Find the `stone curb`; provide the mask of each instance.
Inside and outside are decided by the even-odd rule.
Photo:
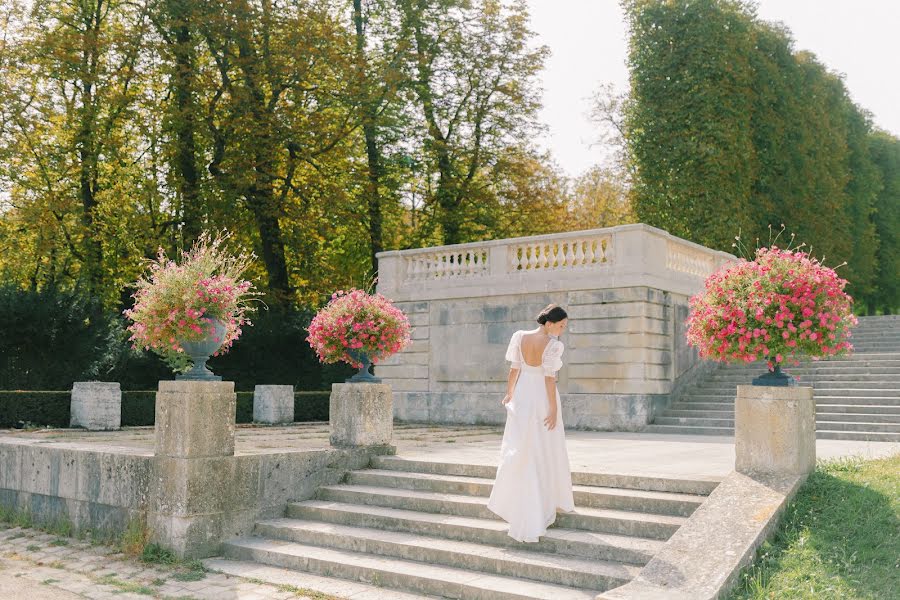
[[[714,600],[723,597],[736,582],[740,570],[752,561],[755,551],[771,534],[787,504],[806,476],[749,476],[733,472],[722,481],[705,502],[665,544],[634,580],[625,585],[598,595],[597,600]]]

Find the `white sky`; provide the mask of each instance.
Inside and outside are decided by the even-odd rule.
[[[540,118],[550,128],[544,142],[562,168],[571,175],[577,175],[604,159],[604,148],[589,146],[597,137],[596,128],[587,117],[591,97],[601,84],[610,83],[623,91],[627,89],[628,77],[626,66],[626,31],[619,0],[528,0],[531,10],[532,28],[552,53],[543,76],[544,107]],[[783,22],[792,31],[796,50],[811,50],[830,70],[845,74],[845,84],[855,102],[872,113],[875,125],[900,137],[900,0],[760,0],[758,14],[762,19]]]

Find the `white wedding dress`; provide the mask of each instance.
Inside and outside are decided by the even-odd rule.
[[[566,512],[574,511],[574,502],[569,461],[566,446],[559,393],[556,390],[557,420],[555,428],[549,431],[543,421],[549,412],[544,376],[554,376],[562,366],[563,343],[552,338],[543,351],[542,364],[535,366],[525,363],[521,350],[521,338],[530,331],[516,331],[511,340],[505,358],[520,371],[511,400],[506,406],[507,416],[501,447],[501,460],[487,507],[510,525],[508,535],[520,542],[537,542],[555,520],[558,508]]]

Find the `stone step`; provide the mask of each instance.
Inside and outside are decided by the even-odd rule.
[[[733,437],[734,433],[733,428],[705,427],[697,427],[685,425],[663,425],[651,424],[644,427],[641,431],[649,433],[674,434],[697,435],[708,435],[729,436]]]
[[[798,367],[825,365],[830,366],[896,366],[900,360],[900,353],[892,352],[856,352],[851,355],[838,357],[803,360]],[[743,363],[723,364],[720,368],[752,371],[766,368],[766,362],[759,360],[752,363]]]
[[[281,588],[310,590],[329,597],[348,598],[352,597],[358,600],[440,600],[437,596],[410,593],[379,587],[358,581],[354,582],[333,577],[326,577],[300,571],[261,564],[257,562],[225,559],[221,558],[211,558],[202,560],[203,565],[211,571],[226,574],[231,576],[262,581]],[[239,593],[233,596],[225,595],[222,600],[260,599],[260,596]],[[322,596],[305,595],[301,598],[320,597]],[[194,598],[194,596],[178,596],[184,599]],[[127,594],[132,598],[137,596]]]
[[[787,367],[787,372],[804,377],[815,375],[845,375],[849,376],[854,375],[880,375],[885,376],[884,379],[891,379],[895,376],[900,375],[900,366],[894,367],[885,367],[881,366],[873,367],[860,367],[852,366],[836,367],[824,363],[817,366],[808,368],[800,367]],[[729,368],[722,368],[712,373],[711,377],[729,376],[732,377],[745,377],[750,371],[739,371]],[[758,373],[763,371],[762,369],[758,371],[753,371]]]
[[[690,418],[713,419],[733,419],[734,415],[733,405],[729,404],[727,405],[723,404],[723,409],[711,409],[693,410],[688,407],[677,404],[661,412],[661,416],[676,418]],[[724,409],[725,405],[730,409]]]
[[[703,411],[718,412],[725,411],[733,414],[734,408],[734,399],[717,399],[714,401],[687,401],[683,398],[671,406],[673,409],[681,411]]]
[[[817,420],[817,430],[830,431],[851,431],[874,432],[895,433],[900,434],[900,423],[894,423],[874,422],[870,421],[862,422],[831,421]]]
[[[815,397],[816,405],[823,405],[836,404],[845,405],[849,404],[870,405],[889,405],[900,406],[900,397],[894,396],[866,396],[848,395],[844,396],[825,394],[819,394],[817,390]],[[854,394],[857,391],[853,390]]]
[[[793,369],[787,369],[787,373],[800,379],[805,382],[823,382],[827,381],[842,382],[856,382],[865,381],[888,382],[892,381],[900,385],[900,368],[896,374],[872,373],[814,373],[812,374],[800,373]],[[747,383],[747,380],[743,374],[722,373],[711,376],[704,381],[711,383],[725,383],[732,384]]]
[[[900,400],[900,389],[852,387],[844,387],[826,388],[817,386],[813,386],[815,391],[815,397],[832,396],[878,397],[894,398]]]
[[[473,518],[500,519],[487,508],[488,499],[484,497],[387,488],[368,486],[335,485],[319,487],[315,495],[319,500],[353,504],[369,505]],[[683,517],[651,514],[609,509],[578,507],[571,513],[557,513],[556,524],[560,527],[643,537],[664,540],[668,539],[684,521]]]
[[[873,422],[900,422],[900,406],[862,405],[821,405],[816,407],[817,419],[832,420],[864,421],[869,420]],[[676,405],[663,411],[660,415],[661,417],[682,418],[716,419],[734,419],[734,406],[722,404],[720,410],[692,410],[688,406]],[[824,415],[830,415],[832,419],[827,419]]]
[[[594,486],[574,485],[573,489],[576,505],[595,508],[606,508],[682,516],[689,516],[704,500],[706,496]],[[424,491],[448,494],[463,494],[485,497],[490,496],[494,479],[472,477],[396,471],[377,469],[351,471],[347,484]]]
[[[816,430],[816,439],[826,439],[849,440],[887,442],[900,442],[900,433],[874,432],[846,431],[826,430]]]
[[[844,412],[821,411],[817,409],[816,415],[817,423],[836,421],[860,423],[892,423],[900,425],[900,413],[888,414],[867,413],[857,412],[856,413]]]
[[[362,553],[259,538],[244,538],[230,542],[227,546],[227,556],[234,559],[255,561],[264,564],[350,580],[375,583],[380,586],[443,597],[478,600],[522,600],[531,599],[562,600],[593,600],[596,591],[587,590],[474,572],[468,570]]]
[[[801,385],[808,385],[817,390],[855,390],[859,389],[872,390],[884,390],[897,393],[900,396],[900,380],[853,381],[817,380],[812,382],[800,381]],[[736,386],[740,384],[749,385],[751,381],[736,381],[733,383],[723,383],[716,381],[708,381],[691,389],[700,392],[713,391],[711,390],[726,392],[736,390]]]
[[[495,575],[528,579],[572,587],[605,590],[624,584],[636,575],[641,567],[617,562],[584,559],[575,557],[497,547],[477,543],[391,531],[292,519],[277,519],[257,523],[255,534],[261,537],[309,545],[354,551],[463,569]]]
[[[841,395],[821,394],[817,390],[814,396],[817,404],[852,404],[875,405],[900,405],[900,398],[892,396],[856,395],[853,389],[854,394]],[[681,397],[678,402],[684,405],[700,404],[705,405],[715,404],[722,405],[726,404],[734,406],[735,394],[694,394],[689,396]]]
[[[509,525],[501,520],[458,517],[449,518],[445,515],[369,505],[362,505],[313,500],[288,504],[287,515],[292,518],[394,531],[399,531],[454,540],[473,542],[520,549],[524,546],[507,535]],[[527,544],[526,548],[538,552],[547,552],[591,559],[614,561],[638,565],[645,565],[659,549],[663,542],[658,540],[631,536],[569,529],[553,526],[538,542]]]
[[[713,478],[705,479],[674,479],[658,477],[649,477],[610,473],[572,472],[572,484],[591,486],[691,494],[708,495],[717,486],[719,481]],[[378,469],[460,476],[470,476],[491,479],[496,478],[496,466],[475,464],[434,462],[408,459],[392,456],[373,456],[371,466]]]
[[[900,405],[864,405],[842,404],[825,404],[816,406],[817,412],[838,413],[873,414],[900,416]]]
[[[670,416],[668,412],[663,415],[655,418],[653,423],[657,425],[683,425],[707,427],[720,428],[734,428],[734,418],[709,418],[687,417],[678,417]]]
[[[900,433],[884,432],[816,429],[816,439],[829,439],[873,441],[900,442]],[[642,431],[650,433],[719,436],[734,437],[734,429],[704,427],[696,427],[684,425],[678,426],[649,424]]]

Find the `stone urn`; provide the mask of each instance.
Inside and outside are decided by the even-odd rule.
[[[185,352],[193,360],[193,366],[190,370],[176,376],[176,380],[199,381],[222,381],[221,376],[217,376],[207,367],[206,363],[209,359],[223,344],[226,331],[226,324],[218,319],[209,320],[209,330],[203,339],[195,341],[179,341]]]
[[[360,350],[347,350],[349,356],[356,362],[361,363],[359,371],[351,377],[345,380],[346,383],[381,383],[381,379],[376,377],[370,373],[369,369],[372,364],[368,354]]]
[[[775,362],[774,358],[768,359],[775,364],[774,371],[768,371],[764,374],[753,379],[751,385],[758,386],[793,387],[797,385],[796,379],[790,375],[781,371],[781,367],[779,363]]]

